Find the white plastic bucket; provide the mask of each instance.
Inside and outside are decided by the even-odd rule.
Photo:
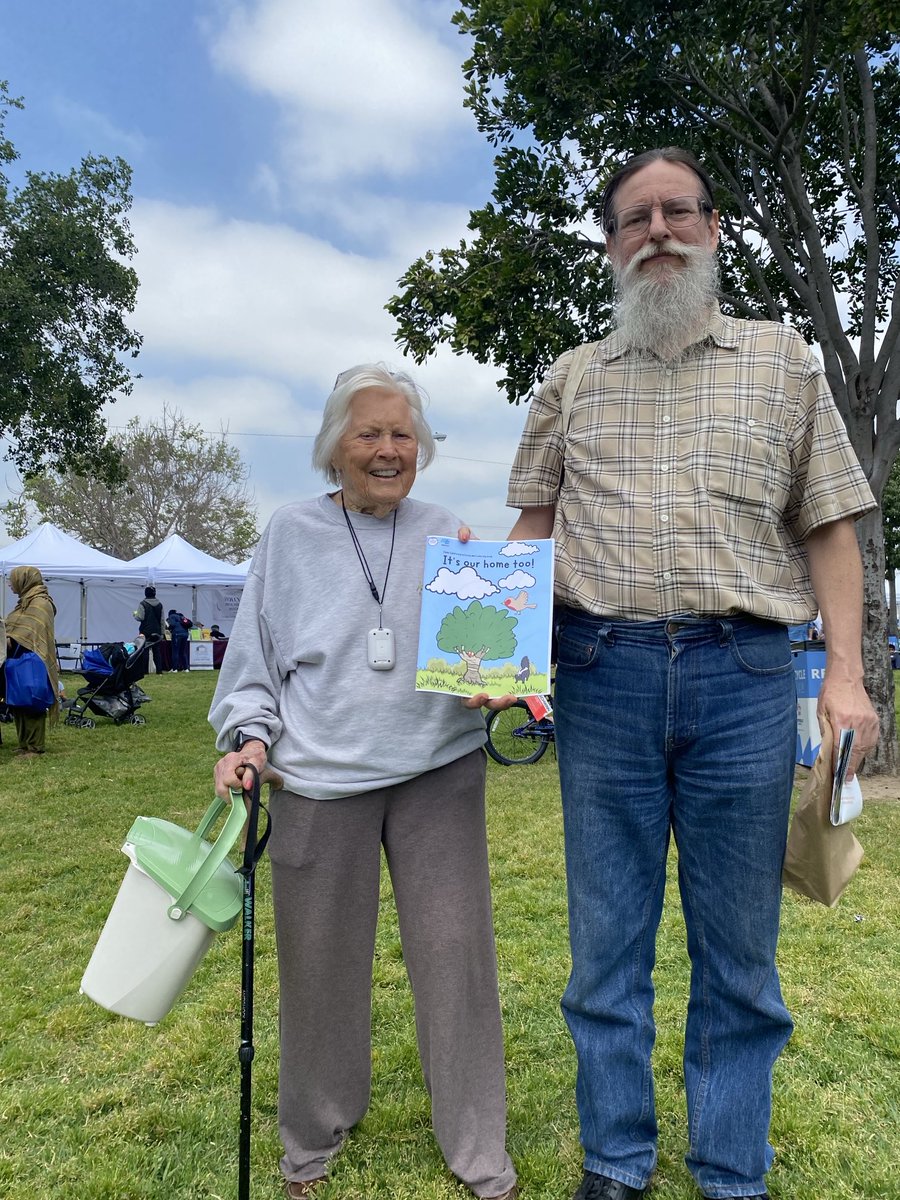
[[[194,833],[165,820],[151,817],[136,817],[122,848],[130,864],[81,982],[81,992],[108,1010],[153,1025],[163,1018],[175,1003],[218,932],[232,928],[243,906],[243,880],[226,858],[247,820],[242,793],[232,790],[230,812],[214,843],[204,840],[227,802],[216,796]]]
[[[168,909],[174,899],[135,862],[134,847],[127,842],[122,848],[131,861],[81,982],[81,991],[105,1009],[150,1025],[155,1024],[167,1014],[184,989],[215,936],[215,931],[188,912],[178,922],[169,918]]]

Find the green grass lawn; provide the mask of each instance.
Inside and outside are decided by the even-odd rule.
[[[0,1194],[10,1200],[181,1200],[235,1197],[239,1092],[240,937],[237,928],[220,936],[171,1014],[156,1029],[113,1016],[78,994],[79,981],[128,864],[118,849],[136,814],[164,817],[194,828],[212,796],[213,740],[205,716],[215,677],[198,672],[149,678],[145,727],[118,727],[100,717],[95,731],[59,727],[51,733],[45,759],[15,761],[13,727],[1,726],[3,971],[0,986]],[[869,801],[857,827],[867,858],[837,909],[829,911],[786,892],[780,959],[783,987],[798,1027],[778,1066],[772,1135],[778,1159],[769,1181],[774,1200],[849,1200],[900,1196],[900,1049],[898,924],[900,920],[900,805]],[[556,763],[550,752],[534,766],[504,768],[489,762],[489,818],[502,1000],[507,1038],[510,1150],[519,1170],[523,1200],[567,1200],[581,1174],[574,1096],[574,1058],[558,1005],[567,974],[565,897]],[[444,1200],[469,1194],[447,1173],[430,1133],[428,1103],[417,1064],[410,997],[389,889],[384,886],[375,970],[373,1095],[370,1111],[337,1159],[324,1197]],[[682,1162],[686,1146],[680,1064],[688,972],[675,880],[671,879],[659,943],[656,1065],[661,1158],[652,1195],[660,1200],[693,1200],[698,1195]],[[278,1197],[276,986],[268,865],[258,871],[253,1167],[253,1200]]]

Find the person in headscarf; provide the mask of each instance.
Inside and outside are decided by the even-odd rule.
[[[54,627],[56,607],[48,591],[38,568],[31,566],[14,567],[9,576],[9,587],[18,597],[18,603],[6,622],[7,657],[12,657],[19,647],[35,652],[44,662],[54,694],[58,696],[59,684]],[[47,713],[36,715],[18,707],[10,706],[18,737],[17,756],[31,757],[44,753],[45,747],[47,719],[56,720],[58,715],[58,701]]]

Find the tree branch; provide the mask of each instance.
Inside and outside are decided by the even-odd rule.
[[[876,217],[877,157],[877,127],[872,77],[865,51],[856,51],[854,62],[859,80],[863,119],[863,184],[857,195],[866,248],[866,262],[864,284],[860,355],[860,364],[864,379],[870,379],[875,357],[874,347],[877,323],[879,284],[880,242]],[[842,105],[846,101],[841,89]]]

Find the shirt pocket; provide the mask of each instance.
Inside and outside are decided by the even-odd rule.
[[[697,468],[693,476],[704,486],[713,509],[724,513],[744,512],[751,520],[756,515],[764,515],[777,522],[786,508],[789,498],[791,478],[791,464],[783,428],[775,423],[747,416],[716,414],[704,435],[699,435],[695,451]]]

